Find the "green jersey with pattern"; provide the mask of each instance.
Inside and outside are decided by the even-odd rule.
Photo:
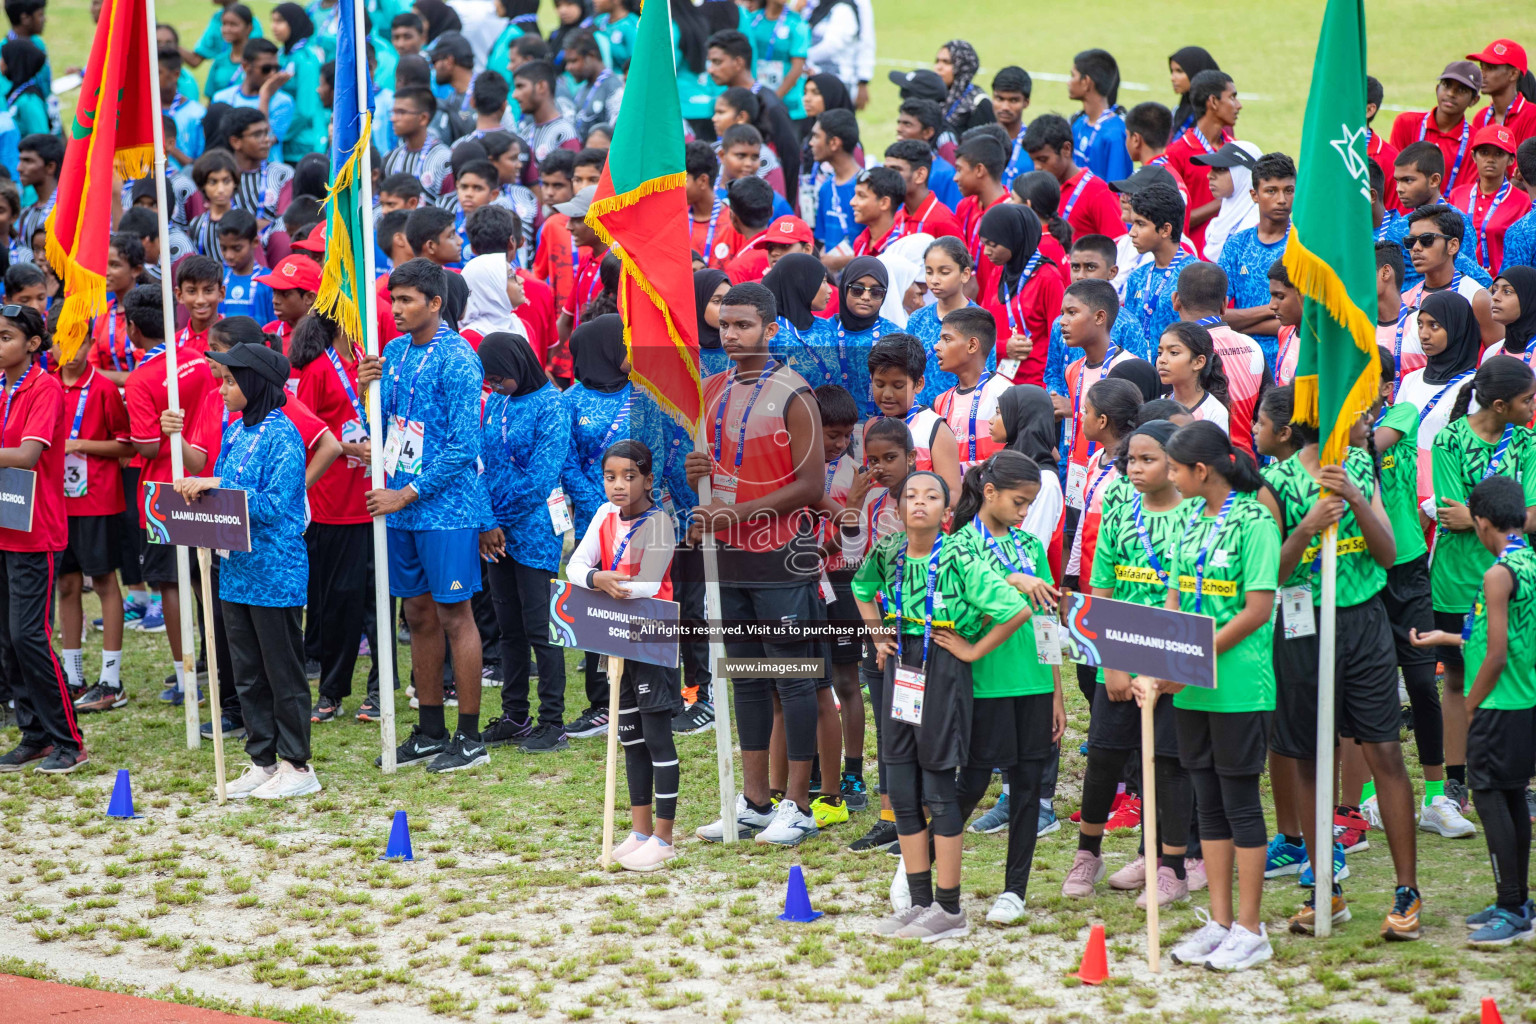
[[[1179,581],[1180,610],[1214,617],[1218,631],[1242,611],[1251,592],[1273,592],[1278,584],[1280,533],[1273,515],[1253,494],[1238,494],[1218,534],[1215,530],[1217,516],[1204,514],[1203,499],[1192,499],[1193,512],[1175,542],[1172,575]],[[1230,713],[1273,710],[1276,702],[1272,652],[1273,621],[1268,620],[1217,659],[1217,688],[1211,689],[1187,686],[1174,697],[1175,708]],[[1201,606],[1197,610],[1197,561],[1205,549]]]
[[[991,698],[1045,694],[1055,692],[1055,677],[1050,664],[1040,664],[1034,629],[1027,623],[1008,637],[997,649],[972,664],[974,697]],[[1004,578],[1024,567],[1047,583],[1054,584],[1046,551],[1037,537],[1019,528],[1012,529],[1004,536],[994,538],[996,548],[979,534],[974,523],[956,530],[957,535],[969,532],[975,535],[992,571]]]
[[[1155,512],[1141,508],[1142,497],[1132,488],[1125,501],[1105,513],[1101,524],[1090,581],[1093,588],[1112,589],[1114,599],[1158,607],[1165,606],[1174,548],[1196,507],[1192,501],[1183,501],[1170,510]],[[1152,553],[1150,557],[1137,529],[1136,514],[1138,508]]]
[[[1536,706],[1536,550],[1526,546],[1499,559],[1498,564],[1514,578],[1508,609],[1508,643],[1506,664],[1494,688],[1479,706],[1484,709],[1521,710]],[[1469,689],[1487,653],[1488,623],[1484,590],[1480,586],[1472,613],[1474,617],[1471,633],[1464,647],[1465,669]]]
[[[1370,554],[1354,511],[1348,508],[1338,524],[1337,603],[1339,607],[1350,607],[1370,601],[1385,586],[1386,572]],[[1322,488],[1296,455],[1284,461],[1266,466],[1262,474],[1278,496],[1287,534],[1294,530],[1319,499]],[[1322,546],[1321,535],[1313,535],[1290,578],[1282,582],[1281,587],[1311,587],[1314,606],[1321,606],[1321,578],[1319,568]],[[1357,448],[1349,448],[1344,463],[1346,474],[1369,502],[1375,491],[1374,468],[1367,452]]]
[[[1474,530],[1452,531],[1438,526],[1431,564],[1431,579],[1434,610],[1465,614],[1481,585],[1481,578],[1495,558],[1479,541]],[[1500,442],[1483,440],[1473,429],[1469,418],[1464,417],[1450,423],[1435,436],[1432,452],[1433,491],[1439,504],[1452,500],[1465,505],[1473,488],[1487,476]],[[1496,472],[1523,484],[1527,506],[1536,505],[1536,435],[1526,426],[1513,427],[1510,443],[1498,462]]]
[[[981,550],[974,531],[962,531],[951,535],[943,535],[934,598],[934,625],[951,628],[969,641],[977,639],[989,629],[989,617],[993,622],[1009,620],[1026,606],[1024,597],[991,568],[990,557]],[[851,586],[856,599],[872,603],[880,593],[882,612],[888,620],[894,617],[895,570],[898,554],[907,540],[904,532],[883,537],[857,571]],[[920,636],[924,632],[926,587],[930,558],[909,556],[905,560],[901,591],[901,632]]]
[[[1394,565],[1400,565],[1423,556],[1428,550],[1421,524],[1417,490],[1417,442],[1419,415],[1417,407],[1410,402],[1399,402],[1388,407],[1375,429],[1392,429],[1402,433],[1399,441],[1385,450],[1377,450],[1381,460],[1381,484],[1383,504],[1388,514],[1396,542],[1396,557]]]

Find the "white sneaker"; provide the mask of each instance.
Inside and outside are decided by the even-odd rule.
[[[1447,796],[1435,796],[1428,806],[1422,807],[1419,825],[1420,830],[1435,832],[1443,837],[1452,838],[1464,838],[1476,834],[1476,827],[1463,816],[1456,802]]]
[[[899,913],[911,907],[912,903],[904,860],[898,856],[898,862],[895,873],[891,882],[889,896],[893,911]]]
[[[1015,923],[1023,917],[1026,905],[1025,899],[1010,891],[1005,891],[996,900],[986,916],[986,922],[996,925],[1010,925]]]
[[[247,767],[241,776],[234,780],[226,783],[226,798],[231,800],[244,799],[248,797],[258,788],[264,785],[277,775],[278,769],[275,764],[267,768],[260,767],[253,763]]]
[[[786,798],[780,801],[773,819],[756,837],[757,843],[796,846],[805,839],[819,834],[819,830],[812,815],[801,810],[794,801]]]
[[[322,787],[312,766],[304,771],[298,770],[286,761],[279,761],[279,770],[268,781],[251,792],[250,796],[255,799],[274,800],[307,795],[321,791]]]
[[[1379,805],[1376,795],[1373,794],[1370,798],[1362,802],[1360,809],[1361,813],[1371,828],[1378,830],[1383,829]]]
[[[744,794],[738,794],[736,809],[737,838],[744,840],[751,838],[770,824],[774,816],[772,812],[760,813],[749,808]],[[707,842],[724,842],[724,827],[722,821],[717,820],[711,824],[699,827],[696,831],[696,837]]]
[[[1197,908],[1195,912],[1198,919],[1202,921],[1202,927],[1176,944],[1171,951],[1171,958],[1176,963],[1186,965],[1204,964],[1229,935],[1229,929],[1210,918],[1206,911]]]
[[[637,850],[649,840],[651,836],[645,836],[632,830],[630,835],[617,847],[613,851],[612,856],[615,863]]]
[[[1204,961],[1207,970],[1232,972],[1246,969],[1272,958],[1272,950],[1265,927],[1261,921],[1259,933],[1254,934],[1235,922],[1222,944]]]

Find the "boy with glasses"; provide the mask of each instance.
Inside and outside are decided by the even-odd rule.
[[[1403,293],[1403,304],[1416,308],[1421,306],[1425,295],[1436,291],[1453,290],[1468,300],[1479,323],[1484,347],[1503,339],[1503,327],[1491,319],[1491,294],[1486,288],[1458,270],[1455,264],[1463,242],[1457,229],[1461,226],[1461,214],[1449,205],[1438,204],[1417,209],[1408,215],[1409,230],[1402,242],[1422,279]]]
[[[289,71],[279,71],[277,46],[269,40],[257,38],[248,40],[242,52],[242,80],[213,95],[213,101],[239,108],[252,108],[262,111],[269,123],[274,140],[275,159],[282,160],[282,147],[293,121],[295,108],[293,99],[281,90],[293,74]]]

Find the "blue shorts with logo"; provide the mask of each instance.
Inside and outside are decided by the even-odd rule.
[[[387,530],[390,594],[397,598],[409,598],[428,593],[440,604],[452,604],[467,600],[480,589],[481,579],[478,529],[471,527],[462,529],[417,531],[391,528]]]

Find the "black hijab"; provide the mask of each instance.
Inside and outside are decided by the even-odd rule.
[[[289,38],[282,48],[284,54],[291,53],[296,45],[306,42],[313,35],[315,30],[313,22],[306,11],[298,3],[287,2],[276,5],[271,13],[280,15],[289,27]]]
[[[1141,391],[1144,403],[1159,398],[1163,388],[1160,378],[1154,366],[1144,359],[1132,358],[1116,363],[1106,374],[1107,378],[1123,379],[1132,383]]]
[[[869,316],[857,316],[850,311],[848,300],[848,288],[865,276],[873,277],[880,286],[889,288],[889,276],[886,266],[876,257],[860,256],[851,261],[842,271],[839,286],[839,318],[845,330],[856,333],[866,331],[873,327],[880,318],[878,303],[875,313]],[[779,261],[784,262],[787,256]]]
[[[427,32],[427,40],[430,44],[444,31],[452,30],[462,32],[463,26],[458,14],[443,0],[416,0],[412,5],[418,15],[426,22]]]
[[[825,268],[819,259],[807,253],[789,253],[780,258],[763,278],[762,282],[774,296],[779,315],[800,331],[808,330],[815,322],[811,304],[825,279]]]
[[[721,348],[719,329],[708,324],[705,318],[705,309],[720,284],[729,282],[728,275],[719,269],[705,268],[694,272],[694,286],[696,306],[698,336],[701,349],[717,350]]]
[[[1024,271],[1030,258],[1037,252],[1042,236],[1042,227],[1039,218],[1030,207],[1011,203],[1004,203],[994,206],[985,213],[979,226],[979,236],[1008,248],[1012,254],[999,280],[999,301],[1007,302],[1010,294],[1016,294],[1024,282]]]
[[[1532,338],[1536,335],[1536,267],[1522,266],[1506,266],[1499,275],[1515,290],[1520,304],[1520,316],[1505,327],[1504,351],[1509,354],[1522,354],[1529,350]]]
[[[444,289],[441,316],[450,329],[457,332],[466,310],[469,297],[469,288],[462,275],[450,272],[444,274]]]
[[[997,400],[998,411],[1006,427],[1007,447],[1031,458],[1043,468],[1054,467],[1059,458],[1056,418],[1049,394],[1040,386],[1023,384],[1013,386],[1000,393]]]
[[[1176,62],[1191,81],[1202,70],[1220,70],[1219,65],[1207,50],[1198,46],[1187,46],[1177,51],[1168,58],[1170,63]],[[1192,117],[1198,118],[1199,114],[1194,111],[1187,92],[1182,94],[1172,117],[1172,128],[1175,138],[1180,133],[1180,129],[1186,120]]]
[[[847,88],[837,76],[825,72],[811,76],[809,81],[815,84],[823,99],[826,110],[841,109],[853,111],[855,108]]]
[[[287,394],[283,386],[276,384],[255,368],[232,366],[228,368],[247,401],[242,413],[242,422],[248,428],[257,426],[275,409],[282,407],[287,402]]]
[[[548,381],[537,357],[526,339],[520,335],[507,332],[493,332],[482,340],[478,353],[486,375],[515,380],[517,385],[511,397],[521,397],[541,389]]]
[[[570,341],[576,379],[589,390],[612,393],[619,390],[629,382],[629,376],[621,367],[627,355],[623,332],[623,321],[618,313],[603,315],[583,323],[573,331]]]
[[[1445,385],[1462,372],[1475,369],[1478,364],[1481,340],[1481,330],[1468,300],[1455,291],[1437,291],[1425,297],[1419,309],[1444,327],[1447,333],[1447,346],[1442,352],[1428,357],[1423,379],[1427,384]]]
[[[45,98],[41,83],[36,80],[46,63],[47,57],[39,47],[28,39],[17,38],[0,45],[0,57],[6,65],[6,76],[11,83],[11,90],[7,97],[8,102],[25,92],[30,90]]]

